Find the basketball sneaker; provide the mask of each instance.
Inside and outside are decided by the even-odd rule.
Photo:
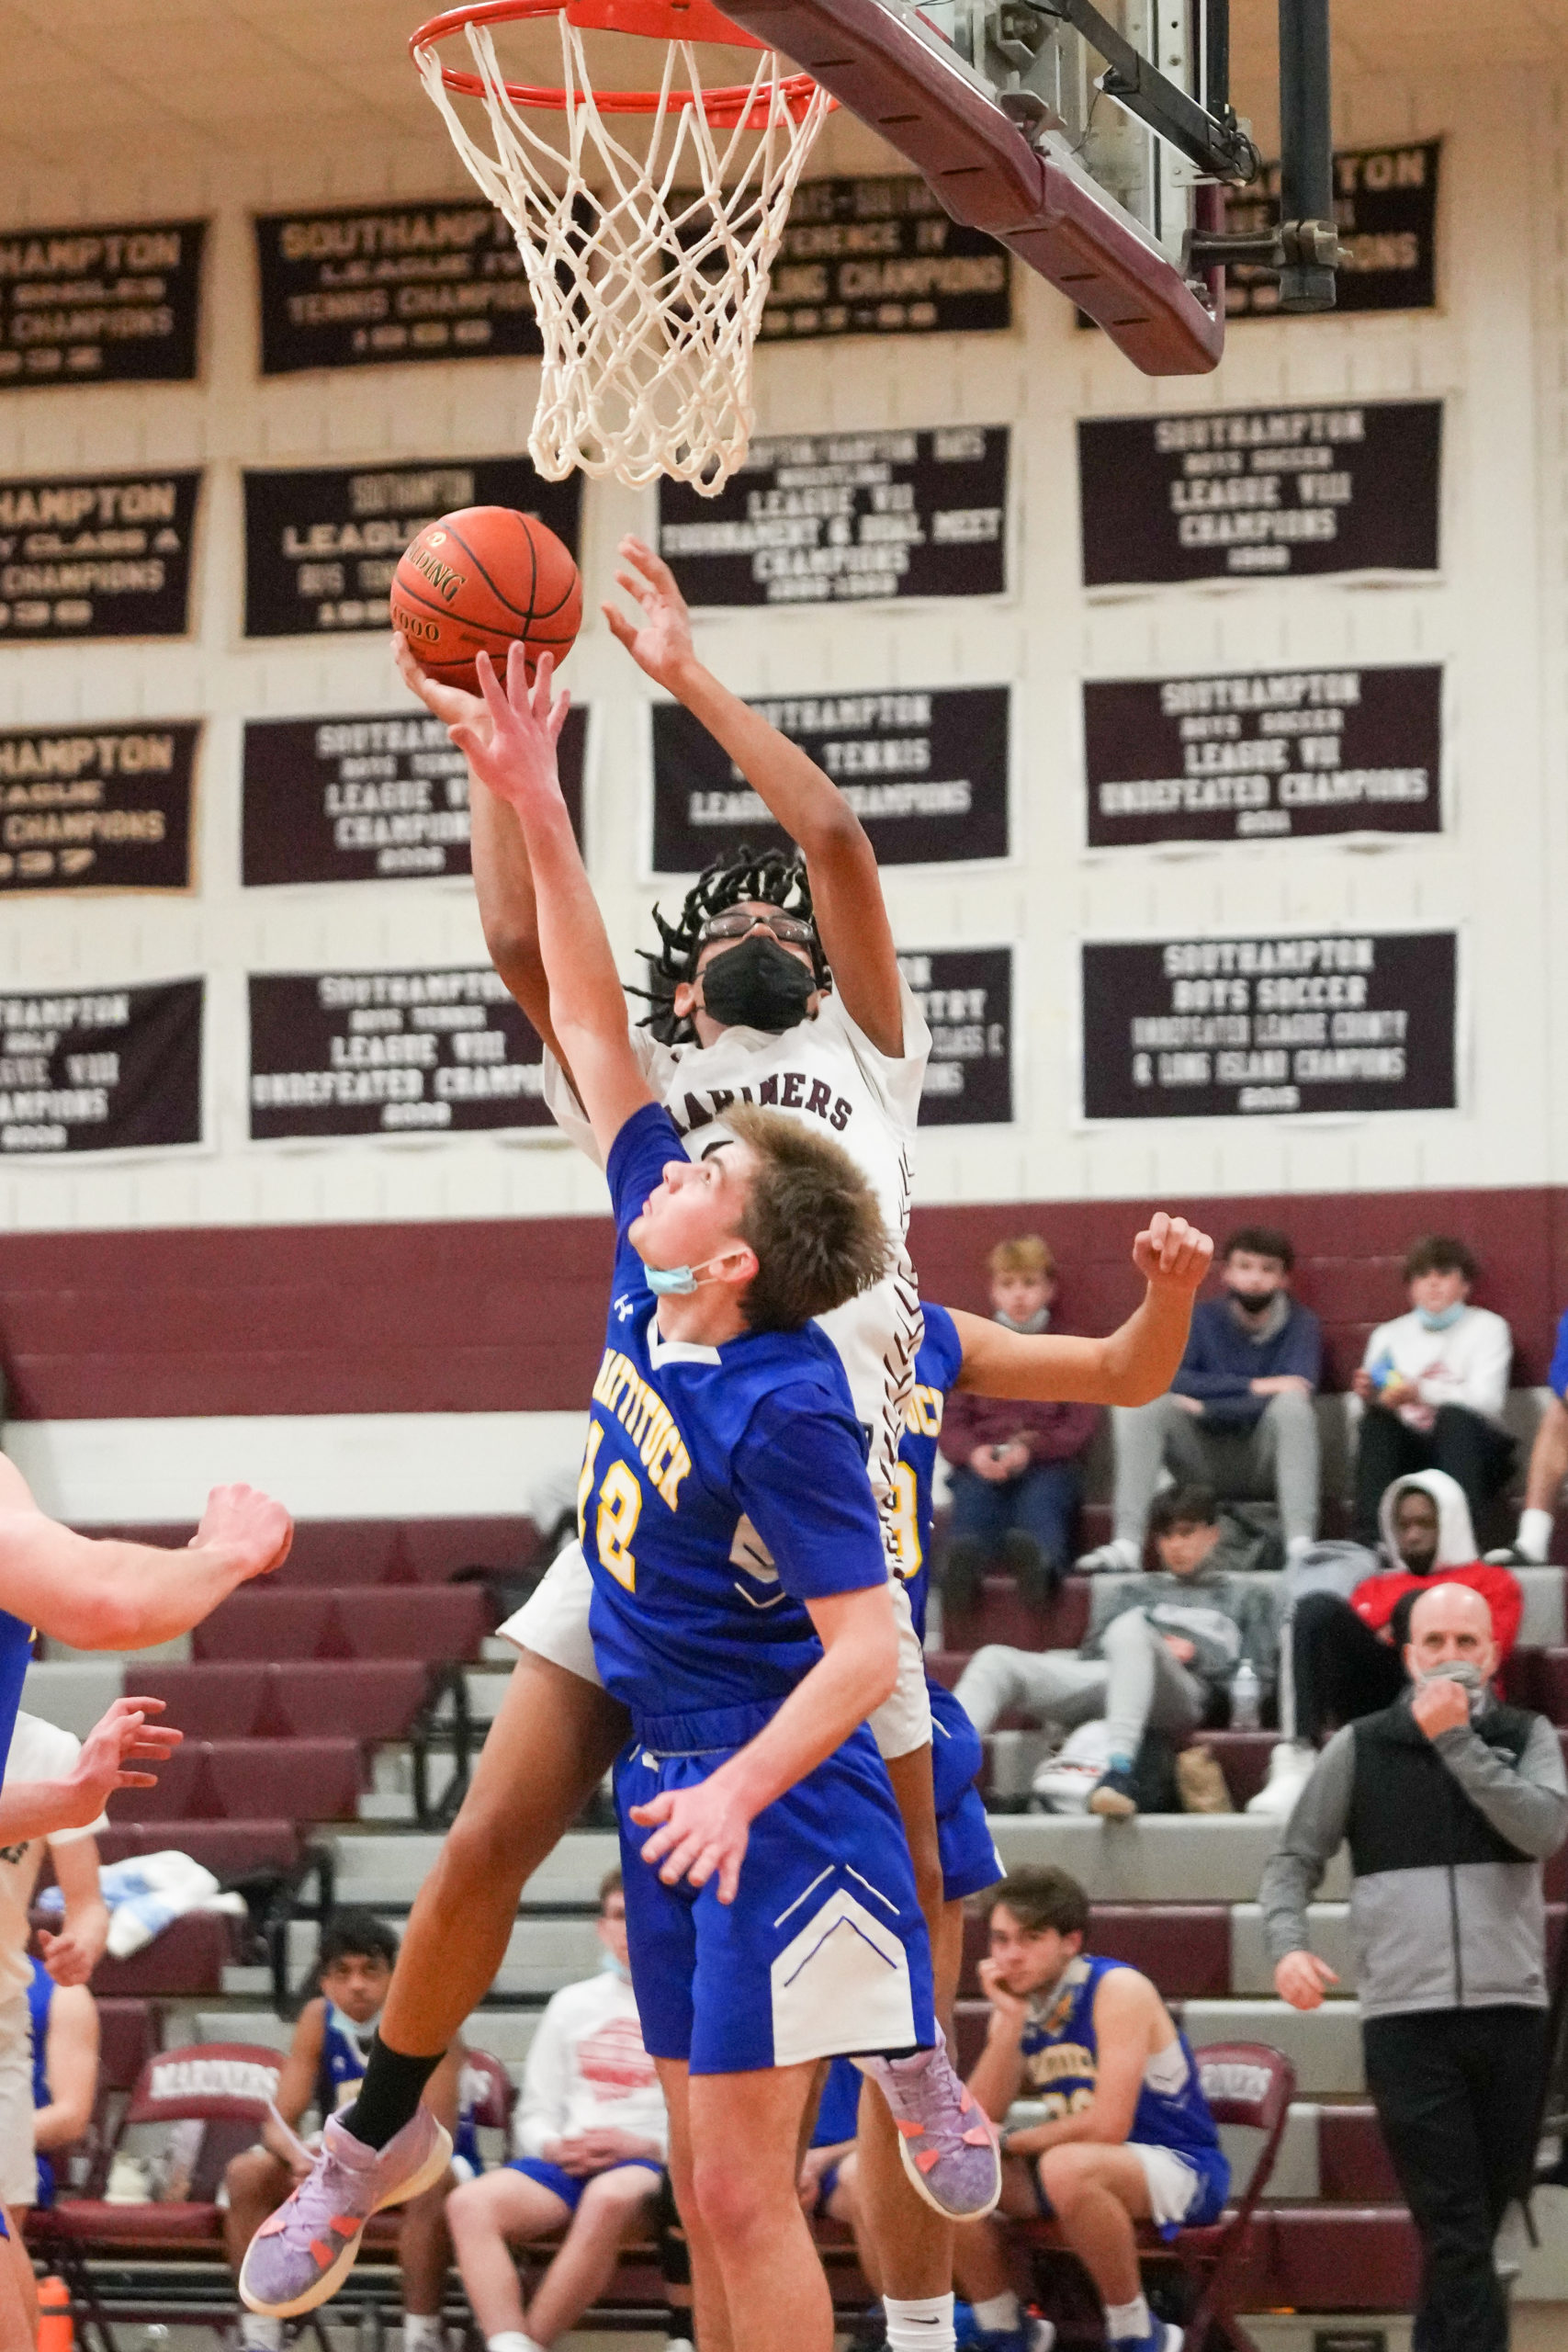
[[[240,2300],[252,2312],[282,2320],[315,2309],[334,2293],[355,2262],[365,2225],[377,2211],[418,2196],[445,2176],[453,2152],[449,2134],[423,2107],[380,2151],[355,2140],[336,2116],[328,2120],[310,2174],[261,2226],[247,2250],[239,2278]]]
[[[1000,2158],[994,2126],[953,2069],[940,2027],[934,2047],[904,2058],[862,2057],[853,2063],[882,2089],[898,2134],[901,2159],[909,2182],[925,2202],[953,2222],[979,2219],[995,2208],[1001,2188]]]

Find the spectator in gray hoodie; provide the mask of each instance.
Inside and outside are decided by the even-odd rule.
[[[1214,1495],[1205,1487],[1184,1485],[1157,1496],[1149,1515],[1160,1570],[1106,1579],[1096,1588],[1089,1630],[1078,1650],[1028,1651],[992,1644],[975,1653],[957,1686],[956,1696],[981,1734],[990,1731],[1003,1713],[1015,1709],[1066,1729],[1103,1717],[1111,1733],[1111,1763],[1087,1801],[1091,1813],[1124,1819],[1138,1810],[1132,1780],[1134,1762],[1145,1728],[1183,1736],[1205,1720],[1217,1693],[1227,1691],[1245,1656],[1264,1685],[1276,1674],[1275,1599],[1245,1577],[1213,1564],[1221,1532]]]

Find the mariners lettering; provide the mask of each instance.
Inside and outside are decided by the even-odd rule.
[[[615,1415],[626,1430],[654,1486],[672,1512],[677,1510],[680,1485],[692,1467],[689,1453],[667,1408],[622,1353],[611,1349],[605,1354],[592,1394],[594,1401]]]
[[[835,1096],[828,1083],[803,1071],[774,1071],[761,1080],[755,1088],[743,1084],[738,1093],[743,1102],[793,1109],[823,1119],[834,1133],[843,1133],[852,1114],[853,1104],[842,1095]],[[723,1088],[684,1092],[679,1108],[672,1102],[666,1106],[682,1134],[686,1134],[721,1120],[727,1109],[737,1100],[736,1091]]]

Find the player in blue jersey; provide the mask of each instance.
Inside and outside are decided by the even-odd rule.
[[[1127,1964],[1085,1952],[1090,1910],[1083,1888],[1061,1869],[1022,1869],[998,1887],[990,1904],[990,1952],[978,1972],[992,2011],[987,2043],[970,2079],[974,2093],[999,2122],[1021,2096],[1043,2102],[1046,2120],[1004,2131],[1006,2211],[1053,2216],[1102,2295],[1111,2352],[1181,2352],[1182,2329],[1152,2318],[1141,2284],[1134,2224],[1151,2219],[1166,2236],[1215,2222],[1224,2210],[1231,2177],[1190,2048],[1152,1982]],[[1020,2318],[998,2232],[983,2224],[958,2232],[958,2273],[980,2324],[980,2344],[1012,2341]]]
[[[31,2203],[41,2210],[53,2206],[58,2188],[54,2155],[81,2141],[88,2127],[96,2102],[99,2055],[99,2028],[96,2002],[85,1984],[57,1985],[42,1961],[34,1960],[28,2000],[29,2019],[36,2183]]]

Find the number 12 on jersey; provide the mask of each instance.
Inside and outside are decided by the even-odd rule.
[[[600,1563],[629,1591],[636,1590],[636,1559],[631,1544],[643,1507],[641,1485],[628,1464],[617,1458],[609,1463],[601,1483],[594,1522],[594,1544]],[[595,1421],[589,1429],[577,1497],[579,1535],[586,1543],[588,1531],[588,1514],[604,1430]]]

